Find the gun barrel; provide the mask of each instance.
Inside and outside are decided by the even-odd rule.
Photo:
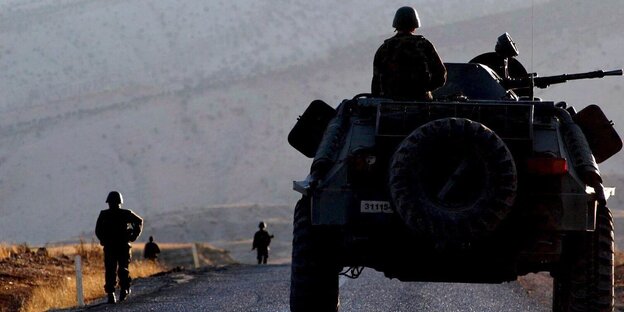
[[[604,73],[605,76],[619,76],[624,75],[624,74],[622,69],[616,69],[618,70],[613,70],[605,72]]]
[[[600,70],[589,72],[570,74],[565,74],[553,76],[535,77],[536,76],[516,79],[510,78],[504,80],[503,85],[508,89],[518,89],[534,87],[541,88],[546,88],[553,84],[558,84],[573,80],[600,78],[607,76],[622,76],[624,73],[622,69],[615,69],[617,70],[604,71]]]
[[[554,76],[538,77],[534,78],[534,86],[541,88],[545,88],[552,84],[564,83],[571,80],[589,79],[598,78],[602,78],[606,76],[619,76],[624,74],[621,68],[617,70],[605,71],[600,70],[589,72],[580,73],[572,74],[566,74]]]

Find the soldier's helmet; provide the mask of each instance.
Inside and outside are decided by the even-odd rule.
[[[413,8],[408,6],[400,7],[396,12],[392,25],[395,29],[400,30],[409,30],[420,27],[420,22],[418,14]]]
[[[262,221],[261,221],[258,226],[261,230],[262,229],[266,228],[266,223]]]
[[[507,32],[498,37],[497,42],[495,48],[495,52],[504,57],[514,57],[519,55],[517,48],[515,43]]]
[[[123,204],[123,199],[122,194],[116,191],[111,191],[108,195],[106,201],[106,203],[117,204]]]

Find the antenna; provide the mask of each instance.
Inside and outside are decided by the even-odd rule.
[[[531,67],[530,71],[533,72],[534,72],[534,26],[534,0],[532,0],[531,11]]]
[[[531,101],[534,101],[534,81],[535,75],[534,66],[534,0],[532,0],[531,11],[531,59],[530,64],[531,62],[530,77],[530,93]]]

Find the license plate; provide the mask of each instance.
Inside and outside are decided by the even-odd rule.
[[[361,201],[360,209],[361,213],[393,213],[393,212],[390,206],[390,202],[386,201]]]

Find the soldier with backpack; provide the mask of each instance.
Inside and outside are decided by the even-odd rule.
[[[446,81],[447,71],[432,43],[420,35],[414,35],[415,29],[420,27],[420,20],[415,10],[410,7],[402,7],[397,10],[393,22],[393,26],[398,34],[384,41],[377,51],[374,58],[372,84],[371,89],[373,96],[383,97],[398,100],[432,100],[431,91],[443,86]]]
[[[142,231],[143,219],[130,210],[122,209],[123,199],[122,195],[118,191],[113,191],[108,194],[106,202],[110,208],[100,212],[96,225],[95,233],[104,249],[105,279],[105,290],[107,294],[108,303],[116,303],[115,291],[115,287],[117,283],[117,277],[119,278],[120,292],[120,301],[124,301],[130,293],[130,287],[131,279],[128,267],[131,260],[131,246],[130,242],[134,242],[138,237]]]

